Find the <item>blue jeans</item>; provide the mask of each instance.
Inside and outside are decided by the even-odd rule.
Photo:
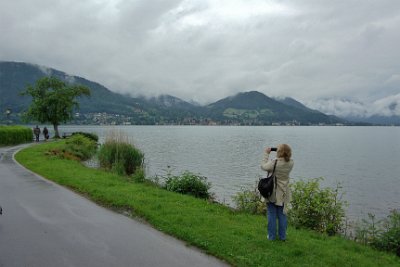
[[[278,221],[278,232],[280,240],[286,240],[287,218],[285,214],[283,212],[283,206],[278,206],[273,203],[267,203],[267,207],[268,229],[268,239],[271,240],[275,240],[276,236],[277,229],[277,219]]]

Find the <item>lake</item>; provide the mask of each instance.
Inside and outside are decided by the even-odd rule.
[[[339,182],[342,186],[343,198],[350,203],[346,213],[351,220],[366,217],[369,212],[379,217],[386,217],[392,209],[400,209],[400,127],[310,127],[266,126],[258,127],[232,126],[62,126],[59,133],[78,131],[92,132],[99,135],[101,142],[111,131],[121,131],[132,139],[135,145],[145,153],[147,174],[153,176],[164,176],[169,169],[174,175],[186,170],[206,176],[212,184],[211,191],[215,193],[218,201],[231,205],[233,195],[244,189],[254,188],[260,176],[265,175],[260,166],[265,147],[285,143],[291,145],[295,164],[291,176],[293,180],[323,177],[322,186],[336,187]]]

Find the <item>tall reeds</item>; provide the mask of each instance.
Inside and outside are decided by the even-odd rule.
[[[108,133],[106,138],[104,144],[101,145],[99,152],[99,162],[101,167],[107,170],[110,170],[122,175],[131,175],[137,172],[143,172],[144,158],[144,154],[137,148],[134,145],[127,135],[120,131],[113,131]]]
[[[0,126],[0,145],[14,145],[23,143],[30,142],[33,140],[33,134],[32,129],[22,126]]]

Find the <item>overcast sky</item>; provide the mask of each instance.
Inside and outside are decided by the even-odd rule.
[[[373,113],[400,115],[400,0],[131,0],[87,0],[83,1],[59,0],[0,0],[0,60],[28,62],[54,68],[101,83],[113,91],[149,95],[168,94],[202,103],[212,102],[224,97],[245,91],[256,90],[273,97],[288,96],[328,113],[362,115]]]

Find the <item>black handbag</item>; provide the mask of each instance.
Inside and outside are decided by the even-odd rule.
[[[264,198],[269,198],[272,194],[275,186],[276,189],[276,181],[275,170],[277,162],[277,160],[275,160],[275,162],[272,173],[265,178],[260,179],[258,185],[258,189],[260,193]]]

